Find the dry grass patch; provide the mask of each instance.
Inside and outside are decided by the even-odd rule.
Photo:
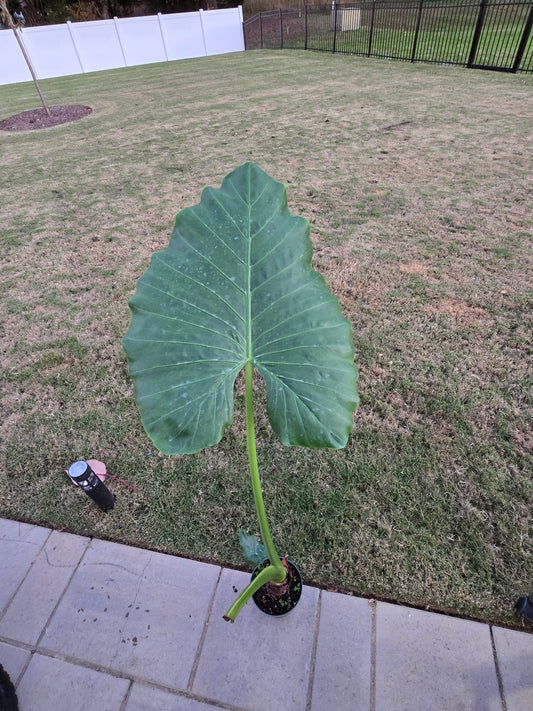
[[[511,625],[513,600],[530,590],[533,571],[531,513],[533,509],[531,417],[531,134],[525,118],[532,103],[533,78],[290,51],[245,53],[44,81],[48,101],[92,105],[93,113],[77,123],[25,134],[0,135],[1,204],[0,401],[0,514],[240,566],[236,529],[255,521],[246,469],[242,382],[236,384],[236,420],[218,447],[189,457],[159,457],[141,428],[120,340],[130,322],[127,302],[153,251],[165,248],[177,210],[196,203],[205,184],[216,186],[232,168],[250,159],[287,185],[291,210],[310,219],[314,249],[313,266],[324,275],[353,325],[362,401],[348,448],[337,453],[287,449],[276,443],[264,414],[257,415],[259,455],[275,540],[297,560],[307,581]],[[65,479],[64,471],[74,459],[93,456],[105,461],[109,471],[139,488],[137,493],[114,483],[118,507],[105,517]],[[35,106],[32,85],[0,86],[0,103],[6,116]]]

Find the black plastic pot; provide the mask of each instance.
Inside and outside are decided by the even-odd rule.
[[[297,567],[289,560],[287,560],[288,567],[287,582],[280,587],[273,583],[267,583],[254,593],[253,598],[255,603],[260,610],[266,614],[274,616],[282,616],[288,614],[298,603],[302,594],[303,584],[301,575]],[[252,573],[251,580],[255,578],[262,569],[269,565],[270,561],[266,560],[256,567]]]

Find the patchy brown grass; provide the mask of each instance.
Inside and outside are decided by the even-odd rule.
[[[236,382],[236,419],[219,446],[189,457],[159,457],[141,428],[120,340],[130,322],[127,302],[153,251],[165,248],[177,210],[197,202],[204,185],[218,186],[226,173],[249,158],[287,185],[291,210],[310,219],[314,249],[313,266],[324,275],[353,325],[362,400],[349,446],[339,453],[282,448],[273,437],[263,411],[264,395],[258,379],[257,437],[267,503],[275,540],[297,560],[307,580],[379,597],[510,624],[514,599],[530,591],[533,569],[531,551],[532,471],[531,334],[531,132],[525,117],[531,112],[533,78],[288,51],[247,53],[44,81],[48,101],[92,105],[93,113],[77,123],[36,132],[0,135],[1,274],[0,329],[0,514],[227,563],[240,564],[236,528],[255,528],[246,466],[242,381]],[[114,482],[117,508],[106,517],[67,482],[63,470],[80,457],[105,460],[109,471],[139,488],[136,493]],[[1,118],[36,105],[32,85],[0,87]]]

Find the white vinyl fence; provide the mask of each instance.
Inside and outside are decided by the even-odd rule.
[[[236,8],[150,16],[71,23],[24,28],[19,32],[38,79],[76,74],[122,67],[241,51],[245,50],[242,23],[242,6]],[[0,30],[0,85],[9,84],[31,80],[31,75],[12,30]]]

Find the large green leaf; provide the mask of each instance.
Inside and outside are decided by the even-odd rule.
[[[322,278],[310,266],[312,249],[307,221],[288,212],[285,188],[252,163],[247,163],[226,176],[220,189],[205,188],[199,204],[179,212],[168,249],[153,255],[151,265],[138,282],[136,294],[131,298],[132,322],[123,342],[129,362],[143,425],[156,446],[164,453],[191,453],[217,443],[233,416],[233,387],[236,375],[250,359],[266,381],[268,412],[272,426],[284,444],[339,448],[345,445],[353,423],[353,413],[357,404],[356,383],[351,327]]]

